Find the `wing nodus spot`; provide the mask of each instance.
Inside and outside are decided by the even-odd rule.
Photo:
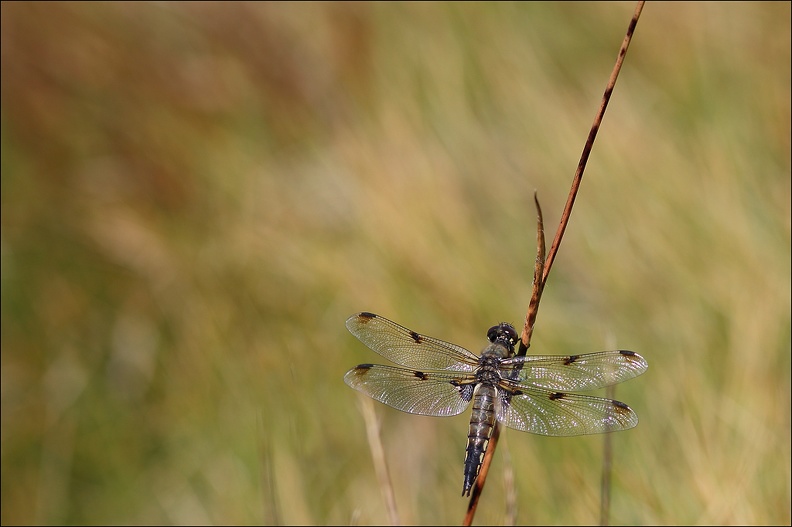
[[[552,400],[558,400],[563,398],[567,395],[566,394],[561,392],[554,392],[549,395],[549,399]]]
[[[568,357],[564,360],[564,364],[566,365],[569,365],[575,362],[580,357],[577,355],[573,355]]]
[[[410,331],[410,335],[414,341],[418,344],[422,343],[423,339],[423,336],[414,331]]]
[[[413,373],[415,377],[416,377],[421,380],[425,380],[428,378],[427,374],[424,373],[419,371],[414,371]]]

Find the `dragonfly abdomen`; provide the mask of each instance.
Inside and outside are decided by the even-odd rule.
[[[473,400],[472,414],[470,421],[464,468],[464,474],[463,495],[470,495],[470,491],[477,477],[495,422],[495,405],[496,391],[493,386],[486,384],[481,384],[475,394]]]

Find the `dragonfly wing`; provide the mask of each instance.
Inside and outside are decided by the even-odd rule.
[[[499,403],[497,407],[498,420],[509,428],[547,436],[570,436],[602,433],[629,429],[638,425],[638,417],[630,407],[619,401],[583,395],[537,389],[527,388],[502,381],[499,387]]]
[[[372,350],[395,363],[412,368],[431,370],[444,370],[470,372],[478,365],[478,357],[460,346],[418,333],[373,313],[364,312],[351,316],[345,323],[350,332]]]
[[[384,365],[362,364],[346,372],[344,379],[347,385],[389,406],[408,413],[430,416],[448,416],[460,414],[468,405],[472,397],[474,385],[473,378],[462,374],[454,374],[447,372],[424,372]]]
[[[612,385],[638,376],[647,370],[648,364],[644,358],[635,352],[624,350],[616,350],[568,356],[548,356],[532,355],[507,359],[501,362],[501,376],[520,382],[525,388],[542,388],[555,391],[585,391]]]

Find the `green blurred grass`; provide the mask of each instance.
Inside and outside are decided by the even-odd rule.
[[[537,189],[552,237],[581,149],[633,8],[633,3],[416,4],[82,4],[2,3],[2,523],[381,523],[387,520],[371,462],[356,395],[341,382],[348,367],[377,358],[345,331],[343,321],[364,309],[479,351],[487,327],[503,319],[520,324],[530,295],[535,222],[531,193]],[[641,352],[651,363],[647,374],[616,389],[642,418],[638,429],[615,436],[613,524],[790,524],[790,5],[786,3],[647,4],[597,142],[540,311],[531,352],[565,354],[623,347]],[[597,522],[602,437],[545,438],[506,430],[476,522],[503,522],[504,452],[515,472],[520,523],[571,524]],[[398,503],[404,523],[460,522],[467,504],[459,495],[467,415],[446,419],[414,417],[377,406]]]

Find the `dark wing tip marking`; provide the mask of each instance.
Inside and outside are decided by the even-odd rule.
[[[417,344],[421,344],[423,340],[423,336],[414,331],[410,331],[410,335]]]
[[[566,365],[569,365],[573,363],[578,360],[579,356],[580,355],[573,355],[568,357],[564,360],[564,364]]]
[[[363,323],[367,322],[372,319],[377,317],[377,315],[373,313],[367,312],[366,313],[365,311],[358,314],[358,319]]]
[[[627,358],[628,360],[632,360],[640,362],[645,362],[645,360],[642,356],[635,352],[630,350],[619,350],[619,353],[623,356]]]
[[[622,402],[613,399],[612,404],[614,408],[615,408],[618,413],[630,413],[631,411],[630,407],[626,404]]]
[[[372,364],[361,364],[353,368],[353,371],[358,375],[362,375],[368,372],[374,365]]]
[[[558,400],[564,398],[567,394],[560,392],[549,393],[549,399],[552,400]]]

